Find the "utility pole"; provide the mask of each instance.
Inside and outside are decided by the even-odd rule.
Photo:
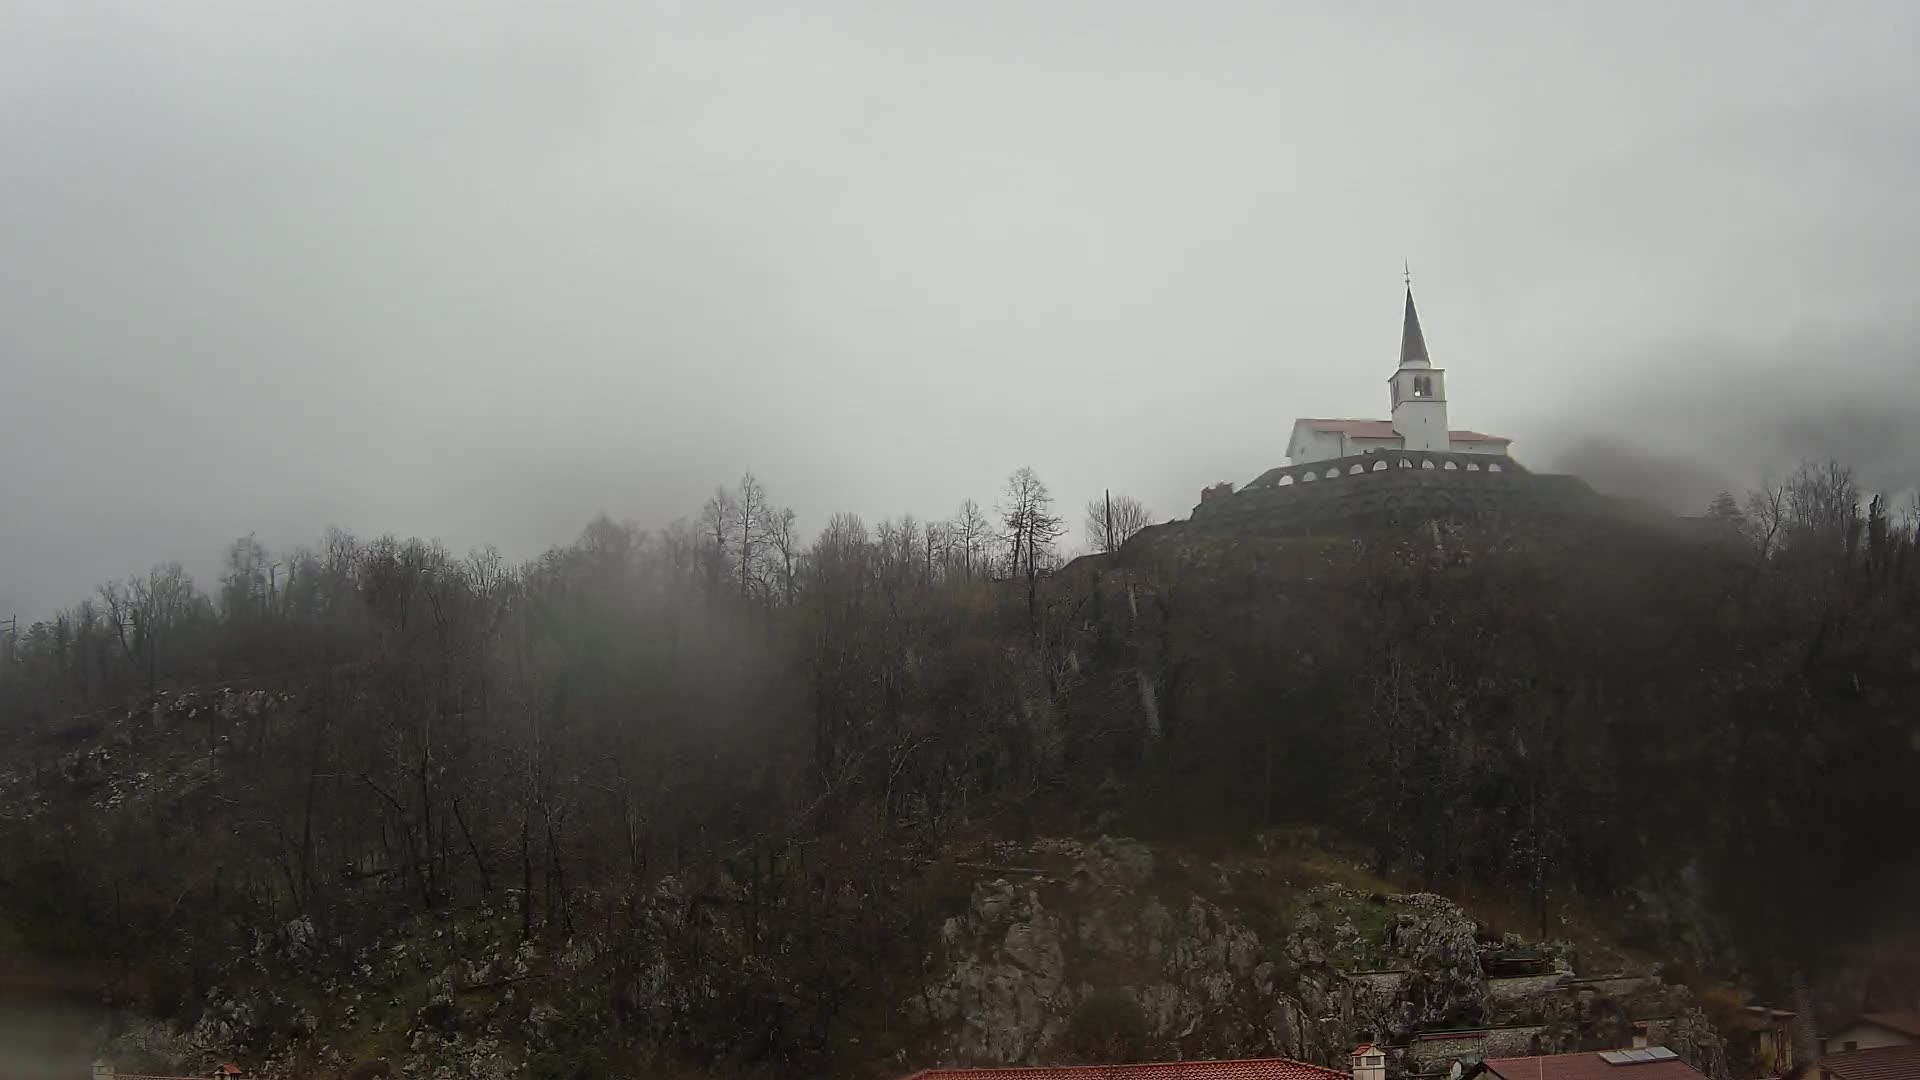
[[[1113,538],[1113,522],[1110,489],[1105,489],[1104,493],[1105,503],[1105,533],[1103,542],[1108,552],[1114,551],[1117,547]]]

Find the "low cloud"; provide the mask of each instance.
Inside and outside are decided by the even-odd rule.
[[[1605,492],[1640,495],[1680,512],[1698,512],[1719,490],[1743,491],[1806,460],[1837,460],[1852,467],[1866,492],[1902,495],[1920,487],[1920,439],[1912,415],[1916,360],[1920,360],[1920,326],[1910,322],[1801,331],[1769,346],[1718,341],[1675,342],[1646,349],[1636,356],[1590,361],[1575,368],[1628,373],[1560,406],[1558,423],[1540,439],[1542,468],[1580,475]]]

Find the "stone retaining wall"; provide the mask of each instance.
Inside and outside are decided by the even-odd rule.
[[[1368,527],[1413,524],[1428,520],[1461,521],[1513,514],[1532,516],[1563,516],[1600,511],[1608,503],[1576,476],[1532,474],[1506,459],[1482,458],[1476,471],[1436,464],[1443,455],[1398,453],[1379,455],[1360,455],[1311,465],[1271,471],[1240,492],[1208,498],[1194,508],[1190,524],[1266,534],[1285,534],[1346,525]],[[1487,471],[1492,464],[1504,465],[1500,472]],[[1273,479],[1276,473],[1289,482],[1282,484]]]
[[[1591,991],[1608,998],[1623,998],[1659,987],[1663,984],[1656,975],[1619,974],[1571,979],[1566,982],[1564,988],[1569,991]]]
[[[1550,972],[1536,975],[1489,977],[1487,981],[1488,996],[1493,1002],[1508,1003],[1529,999],[1559,988],[1570,976],[1564,972]]]
[[[1448,1063],[1463,1056],[1484,1058],[1527,1055],[1537,1052],[1535,1048],[1546,1035],[1546,1025],[1519,1025],[1471,1032],[1436,1034],[1415,1037],[1404,1049],[1404,1069],[1410,1073],[1426,1073],[1444,1070]]]

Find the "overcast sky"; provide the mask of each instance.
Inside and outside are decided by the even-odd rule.
[[[1071,508],[1110,485],[1182,516],[1208,481],[1245,480],[1281,461],[1292,417],[1385,415],[1407,258],[1435,362],[1447,368],[1453,424],[1509,435],[1522,462],[1608,471],[1651,461],[1695,490],[1808,453],[1846,453],[1884,487],[1914,482],[1920,159],[1920,6],[1909,2],[1516,4],[942,3],[339,2],[3,0],[0,14],[0,615],[41,616],[104,580],[174,557],[208,576],[225,540],[254,531],[272,547],[311,541],[329,524],[535,553],[601,511],[660,525],[749,467],[812,528],[834,511],[942,516],[968,495],[991,504],[1008,470],[1030,463]]]

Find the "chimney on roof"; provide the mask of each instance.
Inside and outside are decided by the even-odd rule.
[[[91,1080],[114,1080],[115,1073],[112,1063],[103,1059],[94,1061],[91,1068]]]
[[[1384,1052],[1378,1047],[1369,1043],[1363,1043],[1350,1052],[1351,1071],[1354,1080],[1385,1080],[1386,1066]]]

